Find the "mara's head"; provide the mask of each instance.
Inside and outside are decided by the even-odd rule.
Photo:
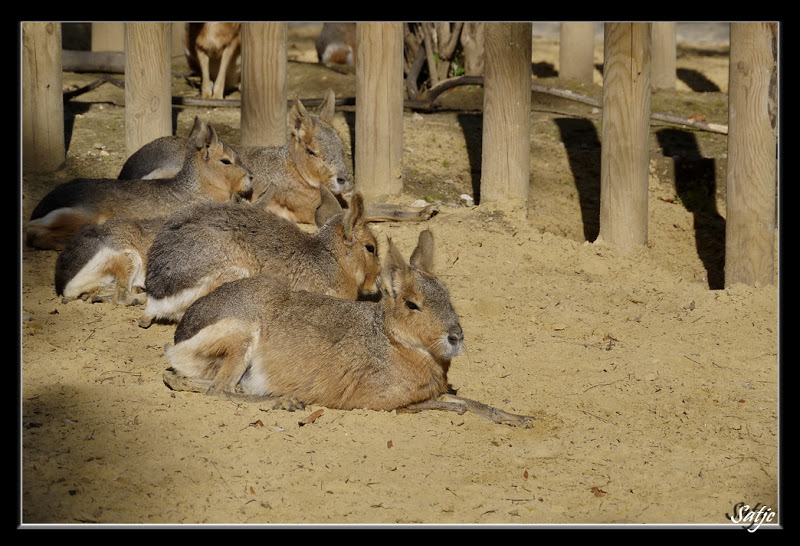
[[[463,342],[463,335],[458,316],[453,308],[448,291],[442,282],[433,273],[433,237],[430,231],[426,230],[420,233],[418,244],[411,256],[409,263],[405,261],[391,239],[383,268],[382,297],[388,328],[388,334],[405,347],[429,353],[436,359],[447,361],[461,353]]]
[[[289,120],[291,131],[290,151],[293,161],[301,175],[311,186],[318,187],[324,184],[333,193],[338,195],[352,188],[352,178],[350,170],[346,165],[344,146],[340,136],[332,124],[335,110],[335,93],[329,89],[316,114],[309,114],[301,102],[296,98],[289,114]]]
[[[253,186],[253,175],[241,162],[237,153],[220,140],[214,127],[196,117],[191,131],[188,138],[187,165],[191,165],[197,178],[201,193],[209,195],[214,201],[223,202],[235,195],[248,199],[252,196]]]
[[[320,187],[321,203],[316,212],[316,222],[320,230],[331,230],[332,251],[345,278],[356,287],[359,296],[374,296],[378,294],[381,283],[381,265],[379,260],[377,239],[366,222],[363,197],[356,192],[347,209],[343,210],[336,197],[324,187]]]

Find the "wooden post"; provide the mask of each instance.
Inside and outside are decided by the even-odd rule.
[[[676,86],[676,24],[673,22],[653,22],[651,27],[652,37],[652,85],[653,89],[665,89],[674,90]]]
[[[730,37],[729,86],[729,118],[725,270],[725,286],[737,283],[769,285],[774,283],[774,247],[776,232],[777,136],[777,23],[731,23]]]
[[[369,201],[374,201],[382,196],[396,194],[402,190],[403,96],[403,23],[391,22],[356,23],[356,25],[356,73],[355,164],[355,188]]]
[[[604,73],[602,125],[600,222],[598,238],[624,249],[647,244],[649,149],[650,88],[650,23],[606,23],[604,34]]]
[[[23,168],[28,171],[47,172],[56,170],[64,164],[66,158],[61,57],[61,24],[53,22],[24,22],[22,26],[22,112]]]
[[[120,22],[93,22],[91,25],[91,51],[123,51],[125,46],[124,41],[124,23]]]
[[[156,138],[172,134],[171,108],[171,23],[131,22],[125,24],[125,125],[126,147],[128,156],[143,146]]]
[[[520,200],[527,206],[530,182],[530,132],[532,23],[502,23],[488,22],[485,29],[485,65],[482,149],[482,169],[479,202]]]
[[[559,78],[566,80],[575,80],[588,83],[593,83],[594,65],[594,30],[595,24],[591,22],[562,22],[560,26],[559,57]]]
[[[172,26],[171,47],[170,45],[171,52],[171,56],[173,59],[177,57],[185,57],[185,47],[184,45],[185,29],[186,22],[174,22],[170,25]]]
[[[288,23],[282,22],[246,22],[241,25],[242,47],[241,104],[241,144],[248,146],[279,146],[285,144],[287,137],[287,62]]]

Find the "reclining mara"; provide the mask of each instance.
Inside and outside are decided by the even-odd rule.
[[[306,224],[314,224],[316,211],[320,204],[320,187],[325,186],[335,195],[339,196],[353,189],[352,176],[345,160],[344,144],[334,126],[335,94],[329,89],[315,114],[309,113],[300,100],[295,100],[289,113],[290,139],[284,146],[271,147],[231,145],[254,176],[253,198],[259,200],[268,189],[273,192],[271,199],[262,201],[268,210],[295,222]],[[121,169],[118,179],[128,179],[172,176],[181,167],[181,155],[185,140],[177,135],[159,138],[147,144],[131,155]],[[437,210],[435,206],[413,207],[385,204],[366,204],[365,212],[367,221],[421,221],[429,219]]]
[[[25,228],[27,244],[32,247],[61,250],[77,229],[86,224],[100,224],[113,217],[123,216],[134,220],[164,217],[188,204],[204,201],[226,201],[237,193],[249,198],[253,189],[253,175],[240,162],[237,154],[218,139],[215,129],[197,118],[188,140],[183,143],[181,150],[181,167],[172,177],[157,179],[137,179],[122,183],[117,179],[99,179],[77,178],[56,187],[36,205]]]
[[[336,198],[323,186],[323,200],[317,212],[318,230],[314,233],[307,232],[294,223],[250,203],[220,203],[200,204],[180,211],[169,218],[156,236],[148,252],[145,283],[148,294],[145,309],[140,320],[140,326],[147,327],[154,321],[178,321],[192,302],[226,282],[263,273],[270,273],[280,278],[293,290],[307,290],[353,300],[377,293],[380,273],[377,240],[365,222],[362,198],[356,193],[348,210],[343,210]]]

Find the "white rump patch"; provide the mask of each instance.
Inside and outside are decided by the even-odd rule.
[[[212,291],[219,283],[221,275],[218,273],[203,277],[196,285],[164,298],[156,299],[149,293],[145,307],[144,316],[152,320],[162,319],[176,322],[180,320],[187,309],[196,300]],[[250,272],[242,268],[226,270],[233,275],[226,276],[227,280],[249,277]]]
[[[144,270],[142,258],[137,252],[128,250],[124,251],[118,251],[110,248],[104,247],[94,255],[90,261],[64,286],[63,296],[70,298],[77,298],[86,293],[95,293],[100,296],[114,295],[118,284],[117,276],[109,271],[109,265],[121,257],[131,264],[131,274],[129,278],[124,280],[127,289],[130,293],[134,286],[144,287]]]

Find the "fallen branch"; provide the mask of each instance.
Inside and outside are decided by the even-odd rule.
[[[414,110],[420,110],[429,112],[434,110],[436,98],[445,91],[452,88],[465,85],[483,85],[483,76],[460,76],[442,81],[415,99],[408,99],[404,101],[404,107]],[[688,118],[671,114],[652,112],[651,119],[679,125],[685,125],[701,130],[728,135],[728,125],[709,123],[693,118]],[[586,104],[598,108],[602,108],[602,101],[588,96],[579,94],[569,90],[549,87],[538,84],[532,82],[530,90]],[[206,99],[195,97],[173,97],[172,104],[178,106],[225,107],[241,107],[241,99]],[[124,89],[124,83],[108,76],[104,76],[98,80],[76,90],[64,92],[64,99],[68,100],[93,89],[104,83],[112,83]],[[354,106],[356,101],[354,97],[336,98],[336,106]],[[322,99],[303,99],[303,103],[307,106],[313,107],[321,104]],[[291,105],[293,101],[289,100],[287,104]]]
[[[442,81],[423,94],[415,101],[421,107],[427,106],[431,109],[436,98],[446,90],[463,85],[483,85],[483,76],[461,76]],[[692,118],[687,118],[675,115],[652,112],[651,119],[689,126],[706,131],[724,134],[728,133],[727,125],[708,123]],[[531,91],[547,94],[601,108],[603,106],[601,100],[574,92],[569,90],[549,87],[539,84],[531,83]]]
[[[99,79],[77,89],[63,92],[63,98],[66,102],[74,97],[90,91],[105,83],[110,83],[118,87],[124,88],[124,83],[110,76],[104,75]]]

